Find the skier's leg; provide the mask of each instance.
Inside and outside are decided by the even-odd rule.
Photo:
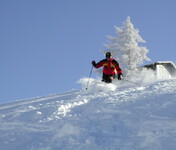
[[[108,79],[109,77],[109,83],[111,83],[113,79],[114,80],[116,76],[117,75],[109,75]]]
[[[109,79],[109,76],[103,73],[102,80],[102,82],[104,82],[108,83]]]

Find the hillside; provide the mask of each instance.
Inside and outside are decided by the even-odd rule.
[[[90,86],[89,90],[72,91],[60,94],[56,94],[8,103],[0,105],[0,142],[1,150],[174,150],[176,146],[176,79],[172,79],[148,84],[142,87],[132,85],[120,87],[115,87],[111,84],[107,85],[94,83]]]

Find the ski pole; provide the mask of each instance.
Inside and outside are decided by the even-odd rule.
[[[87,90],[89,85],[90,79],[92,72],[93,68],[93,64],[90,71],[89,78],[87,83],[86,90]]]
[[[127,82],[128,82],[141,86],[141,85],[135,82],[123,79],[121,80],[123,80]]]

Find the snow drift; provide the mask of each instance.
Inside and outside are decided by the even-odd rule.
[[[43,97],[34,98],[26,100],[13,102],[0,105],[0,144],[2,150],[171,150],[175,149],[176,145],[176,80],[172,79],[148,84],[142,87],[127,85],[121,87],[116,84],[105,84],[91,80],[91,85],[89,90],[73,91],[61,94],[55,94]],[[86,83],[87,79],[83,79],[79,82]]]

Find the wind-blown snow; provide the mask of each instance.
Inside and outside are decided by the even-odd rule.
[[[83,90],[87,89],[89,91],[86,91],[90,93],[94,92],[93,93],[101,91],[107,92],[110,91],[115,91],[117,87],[117,85],[115,84],[106,84],[105,82],[101,82],[101,81],[90,78],[83,78],[79,80],[78,83],[82,84],[82,88]]]
[[[142,86],[134,86],[130,83],[123,84],[123,81],[116,84],[107,84],[91,79],[89,89],[85,90],[88,79],[81,79],[79,82],[83,84],[83,89],[79,91],[72,91],[65,93],[52,95],[30,99],[28,100],[18,101],[0,105],[0,145],[2,150],[174,150],[176,146],[176,80],[174,79],[162,81],[159,81]]]

